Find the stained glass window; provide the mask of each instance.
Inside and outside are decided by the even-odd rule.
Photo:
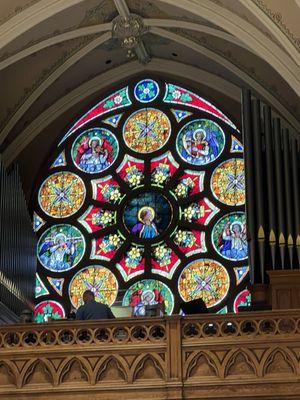
[[[146,305],[163,304],[168,314],[179,312],[181,303],[202,297],[211,312],[222,313],[237,311],[239,305],[246,306],[251,302],[247,288],[248,278],[245,203],[245,184],[242,137],[235,124],[221,110],[192,90],[174,82],[146,77],[123,87],[102,99],[75,122],[71,123],[67,132],[62,134],[57,148],[41,173],[33,205],[33,224],[39,238],[37,249],[38,266],[36,289],[36,320],[41,322],[49,317],[60,318],[81,304],[83,291],[89,289],[94,292],[97,300],[110,305],[129,305],[135,308],[138,315],[143,315]]]

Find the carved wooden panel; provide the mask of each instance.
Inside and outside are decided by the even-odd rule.
[[[251,313],[235,315],[210,315],[181,318],[177,316],[160,319],[134,319],[97,322],[58,322],[41,325],[17,325],[0,328],[0,399],[26,399],[57,400],[63,398],[67,400],[108,399],[122,398],[127,399],[226,399],[241,398],[289,399],[291,395],[300,397],[300,313],[289,310],[282,312]]]

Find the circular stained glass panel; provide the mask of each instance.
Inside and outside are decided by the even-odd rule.
[[[84,132],[75,140],[71,151],[74,164],[81,170],[88,173],[99,173],[106,170],[113,164],[117,157],[119,148],[118,147],[118,143],[113,133],[106,129],[100,128],[93,128]]]
[[[70,298],[72,305],[76,308],[83,304],[82,298],[83,294],[86,290],[90,290],[94,293],[96,301],[106,304],[110,306],[115,302],[117,296],[118,290],[118,284],[115,275],[108,269],[104,267],[100,266],[89,266],[79,271],[73,278],[70,284],[69,291]]]
[[[220,303],[226,296],[228,292],[230,284],[229,276],[225,268],[219,262],[209,259],[200,259],[195,261],[194,261],[187,265],[182,272],[179,278],[178,285],[178,289],[181,297],[186,302],[201,298],[205,303],[207,307],[213,307]]]
[[[245,213],[241,212],[234,212],[236,213],[231,213],[224,216],[216,223],[212,231],[212,242],[215,249],[220,255],[226,259],[234,261],[246,260],[248,252],[246,229],[246,217]]]
[[[139,153],[151,153],[163,147],[168,140],[171,132],[171,125],[167,115],[158,109],[150,108],[146,108],[134,112],[127,120],[124,125],[123,132],[124,141],[130,149]]]
[[[123,301],[123,306],[130,306],[134,308],[135,315],[145,315],[145,306],[148,305],[164,304],[165,310],[167,314],[171,314],[173,310],[174,304],[174,297],[170,289],[163,283],[159,281],[151,279],[146,279],[135,283],[127,290],[124,296]]]
[[[171,222],[172,212],[171,206],[167,199],[161,194],[154,192],[144,192],[131,199],[125,207],[123,215],[124,223],[128,231],[143,239],[152,239],[164,232]]]
[[[85,199],[86,190],[83,182],[80,177],[70,172],[59,172],[49,176],[44,182],[40,188],[38,198],[40,206],[45,213],[50,216],[56,218],[61,218],[68,217],[76,213],[81,207]]]
[[[211,178],[211,189],[215,197],[221,202],[227,205],[232,206],[237,206],[245,204],[245,184],[244,163],[243,159],[234,158],[226,161],[220,164],[214,171]]]
[[[194,165],[205,165],[210,163],[217,159],[223,151],[225,144],[225,136],[223,131],[217,123],[207,119],[197,119],[188,123],[182,127],[177,137],[176,144],[177,152],[182,159],[188,163]]]
[[[77,265],[82,258],[85,250],[85,241],[80,231],[75,227],[71,225],[62,225],[53,226],[45,231],[38,241],[37,250],[38,248],[38,258],[42,265],[49,270],[56,272],[61,272],[69,270]]]
[[[159,88],[158,83],[151,79],[145,79],[140,81],[135,85],[134,91],[134,95],[136,99],[140,102],[145,103],[153,101],[158,96],[159,92]]]
[[[35,322],[40,323],[47,322],[50,318],[53,319],[57,319],[64,318],[65,316],[65,312],[62,306],[58,302],[50,300],[48,300],[40,303],[35,306],[34,312],[34,316]]]
[[[239,312],[238,308],[241,306],[242,307],[250,307],[251,305],[251,295],[248,289],[245,289],[236,296],[233,307],[235,313],[237,313]]]

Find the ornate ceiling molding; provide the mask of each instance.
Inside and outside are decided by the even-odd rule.
[[[169,76],[184,78],[188,77],[192,81],[199,84],[202,84],[222,93],[237,102],[240,102],[240,89],[236,86],[220,77],[195,67],[181,63],[169,60],[157,59],[153,58],[147,65],[143,65],[135,60],[108,71],[97,76],[84,83],[61,98],[44,111],[21,132],[18,136],[4,151],[2,155],[6,166],[12,163],[31,141],[35,139],[45,128],[73,106],[80,102],[84,99],[114,83],[130,77],[141,72],[156,72],[164,74],[167,72]]]
[[[245,7],[253,13],[265,26],[284,46],[286,50],[294,60],[296,63],[300,64],[300,38],[295,36],[289,29],[285,23],[281,14],[268,8],[263,0],[239,0]],[[273,22],[270,24],[270,20]]]
[[[148,18],[144,19],[145,26],[146,25],[150,27],[171,28],[178,28],[205,33],[212,36],[219,38],[235,45],[243,48],[253,53],[253,50],[247,46],[240,40],[232,35],[226,32],[202,24],[198,24],[182,20],[166,19],[147,19]]]
[[[107,31],[111,31],[112,27],[112,23],[104,23],[106,24],[94,25],[68,31],[58,35],[52,36],[44,40],[38,42],[0,61],[0,71],[13,64],[14,63],[19,61],[26,57],[46,48],[63,42],[69,40],[74,39]],[[155,26],[165,28],[169,28],[176,27],[204,33],[220,38],[228,42],[243,48],[251,52],[252,52],[252,49],[248,48],[243,42],[231,35],[223,31],[203,25],[181,20],[155,19],[144,19],[145,26]]]
[[[0,71],[12,64],[21,60],[26,57],[46,48],[66,41],[82,37],[87,36],[98,34],[107,31],[111,31],[112,25],[110,22],[105,24],[95,25],[81,28],[65,32],[57,35],[51,36],[44,40],[39,41],[29,46],[6,58],[3,57],[2,61],[0,61]]]
[[[297,119],[273,94],[260,83],[255,79],[254,79],[246,72],[225,57],[223,54],[221,55],[201,45],[197,44],[193,41],[175,33],[159,28],[152,27],[150,31],[153,33],[183,45],[199,53],[221,65],[244,81],[246,85],[252,88],[258,92],[266,101],[272,104],[277,108],[278,112],[282,114],[299,132],[300,129],[300,123]]]
[[[15,125],[27,111],[40,95],[46,91],[54,82],[56,80],[61,76],[72,66],[83,57],[100,45],[107,41],[111,38],[111,33],[107,32],[101,36],[91,41],[86,45],[70,55],[64,56],[62,57],[67,57],[58,63],[59,66],[55,65],[54,71],[50,71],[48,76],[43,76],[39,79],[38,84],[33,85],[33,91],[29,92],[29,96],[26,92],[26,98],[19,106],[15,112],[6,124],[0,133],[0,146]]]
[[[258,55],[275,69],[296,93],[300,95],[300,66],[296,64],[293,60],[288,59],[287,55],[277,44],[272,41],[256,28],[252,25],[237,15],[222,7],[208,0],[201,0],[201,7],[197,0],[181,0],[177,6],[206,19],[237,37],[241,40],[248,46]],[[173,0],[161,0],[164,4],[173,5]]]
[[[272,66],[298,95],[300,92],[300,67],[293,60],[288,58],[286,52],[255,27],[240,17],[226,9],[221,7],[209,0],[201,0],[201,4],[196,0],[182,0],[175,5],[184,9],[199,17],[203,18],[229,32],[242,41],[263,59]],[[5,23],[0,26],[0,49],[26,31],[30,29],[42,21],[70,7],[83,1],[84,0],[40,0],[39,2],[28,8]],[[162,0],[160,2],[173,6],[175,0]]]

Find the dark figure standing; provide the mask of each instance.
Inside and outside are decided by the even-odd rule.
[[[83,299],[84,305],[80,306],[76,314],[76,320],[92,320],[107,319],[111,319],[115,318],[112,312],[108,306],[104,304],[95,301],[95,297],[93,291],[88,290],[83,293]]]

